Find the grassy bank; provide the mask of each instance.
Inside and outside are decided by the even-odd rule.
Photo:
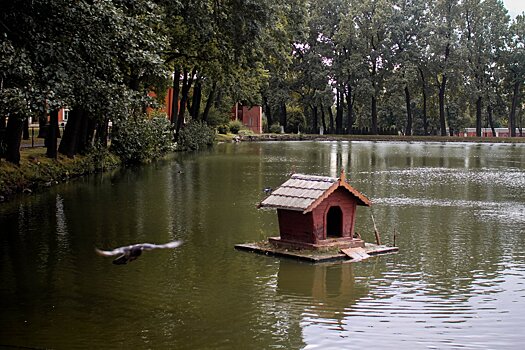
[[[106,170],[118,166],[121,162],[116,156],[112,155],[105,151],[95,151],[88,155],[69,158],[59,155],[57,160],[50,159],[45,156],[46,148],[23,148],[21,151],[21,159],[19,167],[4,160],[0,160],[0,200],[5,200],[16,193],[23,192],[32,192],[41,188],[49,187],[72,178]]]

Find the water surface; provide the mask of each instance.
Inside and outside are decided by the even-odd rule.
[[[43,193],[22,197],[0,206],[0,346],[39,348],[263,349],[422,348],[516,349],[525,341],[525,178],[525,146],[519,145],[353,142],[272,142],[264,143],[219,144],[213,151],[196,154],[178,154],[172,159],[145,166],[74,180]],[[367,241],[374,241],[370,215],[373,211],[384,242],[391,245],[395,229],[399,254],[376,257],[363,262],[314,265],[235,251],[234,244],[261,240],[278,233],[276,212],[256,210],[256,204],[264,198],[263,187],[278,187],[292,171],[337,177],[343,167],[352,185],[373,200],[372,208],[359,208],[356,228]],[[114,266],[109,259],[94,255],[94,247],[109,248],[137,242],[160,243],[176,239],[185,241],[179,249],[148,252],[127,266]]]

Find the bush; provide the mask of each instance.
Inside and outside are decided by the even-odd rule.
[[[281,128],[279,124],[272,124],[269,129],[269,132],[272,133],[278,134],[281,133]]]
[[[251,130],[247,129],[242,129],[237,133],[241,136],[252,136],[256,134]]]
[[[217,126],[217,130],[219,134],[227,134],[229,130],[229,129],[228,125],[226,125],[222,124],[222,125]]]
[[[229,121],[229,128],[231,133],[236,134],[240,131],[243,126],[243,125],[239,120]]]
[[[112,134],[111,151],[117,155],[126,163],[132,163],[147,162],[160,157],[173,149],[172,134],[169,120],[162,118],[154,118],[150,120],[140,117],[131,117],[129,118],[116,121],[113,125]]]
[[[162,156],[174,150],[173,136],[173,132],[171,128],[171,122],[166,118],[154,118],[149,121],[150,130],[153,142],[152,146],[154,155],[158,155],[155,158]]]
[[[289,132],[298,132],[303,131],[303,133],[306,129],[306,119],[303,111],[302,108],[298,107],[289,107],[287,111],[288,124]]]
[[[215,137],[215,132],[213,128],[209,127],[206,123],[199,121],[192,121],[183,127],[180,131],[178,137],[177,149],[179,150],[190,151],[199,150],[213,145]]]
[[[227,125],[230,119],[230,113],[226,111],[221,111],[215,108],[211,108],[209,112],[207,120],[207,124],[212,127],[216,127],[222,125]]]

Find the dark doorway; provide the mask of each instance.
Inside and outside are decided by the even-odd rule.
[[[326,223],[326,234],[327,238],[330,237],[342,237],[342,229],[343,217],[341,208],[338,206],[334,206],[329,209],[327,214]]]

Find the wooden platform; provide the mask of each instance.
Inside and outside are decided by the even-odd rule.
[[[278,248],[266,241],[260,242],[240,244],[235,245],[235,249],[271,256],[290,258],[314,263],[318,263],[349,260],[350,261],[359,261],[371,256],[377,255],[394,253],[398,252],[399,248],[373,244],[371,243],[365,243],[365,248],[353,248],[345,249],[346,254],[340,250],[326,251],[317,251],[305,249],[290,249]]]
[[[346,255],[351,259],[354,261],[358,261],[366,259],[370,257],[370,254],[363,248],[348,248],[346,249],[341,249],[341,252]]]

